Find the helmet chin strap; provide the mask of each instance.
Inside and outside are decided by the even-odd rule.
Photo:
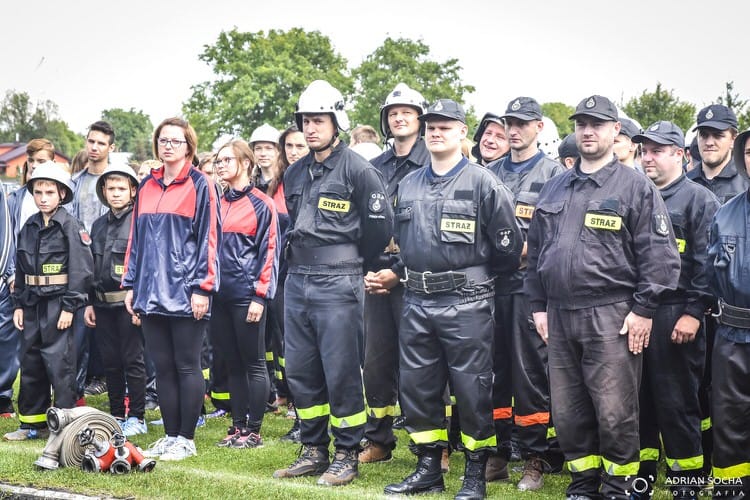
[[[337,129],[332,138],[327,145],[317,148],[310,148],[313,152],[318,153],[322,152],[328,149],[332,149],[335,143],[338,138],[339,134],[338,130],[338,126],[337,125]]]

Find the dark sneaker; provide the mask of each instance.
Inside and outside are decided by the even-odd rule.
[[[300,443],[301,436],[300,425],[300,420],[296,419],[291,429],[284,435],[280,437],[280,440],[290,442],[296,443]]]
[[[263,448],[263,442],[261,437],[258,433],[254,433],[246,430],[243,430],[237,438],[233,440],[230,446],[232,448]]]
[[[233,426],[229,428],[227,434],[222,440],[216,443],[217,446],[222,447],[227,447],[231,446],[232,442],[240,435],[240,428]]]
[[[389,448],[370,441],[368,441],[365,445],[363,450],[360,452],[358,457],[359,463],[372,463],[388,461],[392,459],[392,453]]]
[[[145,402],[145,409],[148,410],[153,411],[159,409],[159,404],[157,400],[147,398]]]
[[[517,486],[518,490],[523,491],[535,491],[541,489],[543,485],[543,470],[544,466],[542,460],[538,458],[530,458],[525,462],[523,475]]]
[[[320,475],[327,470],[330,464],[326,448],[320,448],[309,445],[303,445],[299,456],[288,468],[276,470],[273,474],[273,478],[289,478]]]
[[[14,409],[12,402],[10,398],[2,397],[0,400],[0,418],[15,418],[16,415]]]
[[[107,385],[105,381],[101,379],[97,378],[92,378],[89,382],[84,389],[84,394],[90,396],[103,394],[107,392]]]
[[[337,449],[334,456],[334,460],[318,480],[316,484],[328,486],[342,486],[351,483],[358,475],[358,453],[356,449]]]
[[[40,439],[47,439],[49,436],[49,429],[45,427],[46,428],[20,428],[15,431],[7,433],[3,436],[3,440],[12,441],[20,441]]]

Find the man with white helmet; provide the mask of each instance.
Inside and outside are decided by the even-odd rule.
[[[359,457],[361,464],[389,460],[396,441],[392,426],[398,392],[398,328],[402,310],[404,288],[393,268],[395,259],[399,252],[399,247],[392,242],[370,265],[365,280],[365,357],[363,375],[368,407],[368,418],[364,433],[367,442]],[[423,114],[427,104],[423,96],[403,83],[399,83],[387,97],[380,111],[380,127],[384,137],[393,139],[393,147],[370,161],[382,174],[386,184],[389,205],[393,205],[398,184],[404,176],[428,163],[429,155],[421,135],[422,126],[418,117]]]
[[[285,197],[292,224],[287,243],[288,274],[285,286],[285,328],[287,377],[301,423],[302,453],[290,466],[276,471],[273,477],[284,478],[323,474],[317,483],[330,486],[349,484],[358,474],[358,453],[366,419],[359,353],[359,340],[363,334],[364,285],[362,280],[363,268],[386,247],[391,236],[393,214],[381,176],[372,165],[340,141],[339,133],[350,126],[341,93],[326,81],[316,80],[301,94],[295,118],[299,129],[303,131],[310,153],[289,167],[284,176]],[[331,426],[336,451],[331,464],[328,457],[329,422]]]
[[[94,261],[90,250],[91,240],[86,230],[78,220],[60,207],[73,199],[73,193],[69,174],[53,161],[38,165],[26,187],[32,193],[39,212],[31,216],[21,229],[17,241],[15,288],[13,292],[14,313],[13,318],[15,325],[23,333],[20,353],[21,377],[18,404],[20,429],[4,435],[4,439],[15,441],[47,437],[46,410],[51,406],[50,385],[54,392],[54,406],[61,408],[72,408],[76,400],[76,353],[71,325],[74,313],[86,304]]]

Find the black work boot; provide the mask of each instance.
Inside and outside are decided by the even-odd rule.
[[[454,498],[454,500],[483,500],[486,495],[486,487],[485,472],[488,456],[487,452],[468,452],[467,450],[463,483],[461,488]]]
[[[277,470],[273,473],[273,478],[288,478],[319,475],[326,471],[329,466],[328,450],[324,447],[318,447],[310,445],[304,445],[298,458],[286,468]]]
[[[358,475],[358,449],[345,449],[341,448],[336,450],[333,461],[327,469],[318,480],[316,484],[328,486],[341,486],[351,483]]]
[[[442,448],[438,447],[432,447],[428,448],[420,447],[418,454],[418,463],[415,471],[404,479],[401,483],[387,485],[384,490],[385,494],[403,494],[407,495],[425,493],[436,493],[444,491],[445,487],[441,467]]]

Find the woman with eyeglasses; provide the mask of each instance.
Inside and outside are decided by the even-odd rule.
[[[198,142],[194,129],[182,118],[168,118],[156,128],[153,139],[154,156],[162,161],[163,167],[151,171],[140,184],[132,218],[132,224],[122,284],[127,291],[125,307],[141,322],[147,349],[155,365],[158,397],[166,435],[151,445],[144,454],[164,460],[180,460],[197,454],[193,437],[202,405],[205,386],[201,370],[200,352],[211,311],[211,297],[219,287],[219,272],[218,251],[221,240],[218,195],[212,180],[192,166]]]
[[[215,172],[227,187],[221,200],[222,242],[219,252],[222,286],[215,298],[210,326],[215,348],[226,363],[231,404],[232,425],[227,434],[217,445],[221,447],[244,448],[255,448],[263,445],[260,433],[270,383],[265,364],[265,342],[264,335],[268,305],[276,292],[279,255],[279,224],[273,200],[264,194],[248,177],[255,163],[253,152],[244,140],[232,140],[218,150],[214,164]]]

